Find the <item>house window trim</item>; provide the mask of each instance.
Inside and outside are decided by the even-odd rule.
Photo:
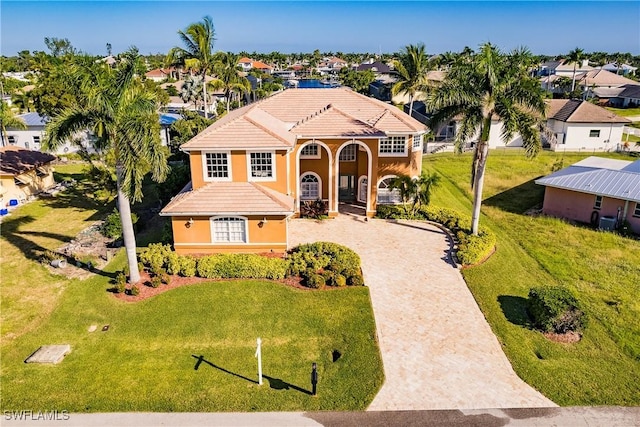
[[[318,200],[318,199],[322,200],[322,179],[318,173],[311,171],[306,171],[301,174],[299,179],[300,189],[300,200],[303,201],[307,201],[312,200],[310,201]],[[311,175],[315,177],[318,181],[318,197],[314,198],[307,198],[303,197],[302,180],[305,175]]]
[[[422,142],[423,138],[422,134],[414,134],[412,138],[412,151],[422,151],[423,146]]]
[[[321,150],[320,152],[321,147],[318,143],[314,141],[309,144],[306,145],[300,149],[300,159],[321,159]],[[314,155],[303,154],[303,150],[314,145],[316,149],[316,154]]]
[[[7,141],[9,145],[16,145],[18,141],[16,136],[14,135],[7,135]]]
[[[636,202],[635,204],[635,208],[633,212],[632,216],[636,218],[640,218],[640,202]]]
[[[590,129],[589,132],[589,137],[592,138],[600,138],[601,130],[599,129]]]
[[[203,176],[204,182],[228,182],[232,181],[232,172],[231,151],[203,151],[201,156],[202,158]],[[227,158],[227,175],[229,176],[223,178],[211,177],[208,176],[207,159],[207,154],[225,154]]]
[[[356,162],[358,149],[357,147],[360,145],[353,143],[350,144],[346,145],[340,149],[340,151],[338,155],[338,161],[343,162]],[[348,154],[353,154],[349,158],[343,159],[342,156],[347,153],[346,149],[348,149],[348,148],[354,152]],[[348,147],[353,147],[351,148]]]
[[[213,216],[209,218],[210,226],[210,240],[212,244],[219,245],[237,245],[246,244],[250,243],[249,238],[249,230],[248,223],[249,221],[247,217],[236,215],[220,215],[216,216]],[[221,219],[227,219],[242,220],[244,227],[244,241],[216,241],[215,236],[215,225],[216,221]]]
[[[378,180],[376,187],[377,192],[376,193],[376,203],[380,205],[395,205],[402,204],[402,200],[400,199],[399,201],[395,202],[381,202],[379,198],[380,194],[380,186],[382,182],[388,179],[395,178],[398,176],[396,175],[385,175]],[[399,198],[399,190],[394,190],[398,192],[398,196]]]
[[[600,210],[602,207],[603,200],[603,196],[599,195],[595,195],[595,198],[593,208],[597,210]]]
[[[378,157],[406,157],[408,154],[408,139],[406,135],[388,135],[384,138],[380,138],[378,141]],[[393,138],[404,138],[404,148],[402,152],[393,151],[394,147]],[[391,152],[382,152],[381,148],[383,141],[389,139],[391,140]]]
[[[247,169],[247,180],[250,182],[272,182],[276,181],[276,158],[275,151],[263,150],[259,150],[257,151],[247,151],[246,155]],[[259,153],[269,153],[271,156],[271,163],[272,177],[252,177],[251,158],[251,154],[257,154]]]

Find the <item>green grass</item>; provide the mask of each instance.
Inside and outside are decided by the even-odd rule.
[[[234,281],[205,283],[178,288],[138,303],[122,302],[107,291],[111,280],[125,263],[123,250],[100,274],[82,281],[54,275],[37,261],[39,251],[58,247],[114,208],[112,204],[101,205],[87,196],[95,189],[84,178],[82,165],[59,166],[57,180],[72,176],[81,183],[74,189],[55,198],[34,201],[16,210],[2,222],[2,275],[1,410],[66,410],[72,412],[125,411],[256,411],[353,410],[366,408],[383,383],[383,368],[375,336],[375,324],[367,287],[347,288],[323,292],[302,291],[269,281]],[[72,352],[58,365],[25,364],[24,360],[39,347],[48,344],[71,344]],[[262,337],[264,385],[256,385],[255,339]],[[309,396],[311,363],[318,362],[319,397]],[[137,241],[151,241],[158,232],[157,223],[148,223]],[[333,349],[343,354],[335,363],[332,359]],[[87,332],[90,325],[98,326],[97,332]],[[106,324],[111,325],[107,333],[100,330]]]
[[[462,271],[467,283],[517,373],[521,378],[560,405],[636,405],[640,404],[640,322],[640,303],[636,297],[640,292],[640,270],[637,259],[640,243],[614,234],[600,232],[552,218],[527,216],[522,213],[541,202],[545,191],[531,181],[552,171],[550,166],[563,157],[565,167],[587,156],[575,154],[559,154],[544,152],[532,161],[511,153],[492,152],[489,156],[481,224],[493,230],[497,236],[497,251],[485,264]],[[525,307],[529,288],[542,284],[563,285],[573,290],[586,308],[589,324],[581,341],[575,344],[552,343],[530,327]],[[471,193],[468,186],[471,156],[443,154],[424,158],[426,169],[438,171],[443,177],[443,184],[434,192],[433,203],[469,212],[471,208]],[[617,155],[608,156],[627,159]]]
[[[2,410],[28,408],[43,410],[57,408],[75,412],[122,411],[179,411],[196,412],[229,411],[353,410],[366,408],[383,382],[382,365],[375,337],[375,328],[368,288],[362,287],[320,292],[298,290],[275,282],[257,281],[212,282],[181,287],[137,303],[122,302],[106,291],[107,279],[98,276],[90,280],[70,284],[57,308],[45,324],[2,348]],[[41,344],[70,344],[73,350],[58,366],[26,364],[22,361]],[[256,337],[262,338],[264,384],[258,387],[255,348]],[[318,362],[319,398],[311,397],[309,380],[312,362]],[[123,252],[111,265],[110,273],[124,262]],[[333,349],[343,354],[336,362],[332,361]],[[91,333],[86,330],[93,323],[101,328]],[[111,325],[107,333],[100,330],[105,323]],[[199,355],[204,360],[197,365]]]
[[[1,336],[3,340],[11,339],[33,329],[50,314],[69,281],[64,277],[52,274],[38,262],[39,253],[45,250],[54,250],[71,240],[81,231],[113,208],[113,204],[104,204],[86,196],[94,190],[95,186],[84,179],[84,164],[79,164],[57,165],[55,175],[57,183],[69,177],[77,180],[78,185],[63,193],[59,193],[55,198],[38,199],[20,207],[3,219],[1,226],[0,250],[2,257],[0,272],[2,279],[2,298],[0,304]]]
[[[640,116],[640,107],[632,108],[622,108],[606,107],[606,109],[620,116],[626,117],[631,116]]]

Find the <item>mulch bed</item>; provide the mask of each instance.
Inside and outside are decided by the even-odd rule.
[[[130,294],[131,285],[127,285],[127,289],[126,293],[113,293],[117,299],[128,302],[136,302],[144,300],[176,288],[193,284],[209,282],[237,280],[247,280],[245,279],[214,279],[195,277],[184,277],[177,275],[171,275],[168,284],[162,284],[156,288],[151,287],[151,275],[146,271],[140,271],[141,279],[138,283],[139,293],[136,297]],[[302,286],[300,277],[292,277],[276,281],[284,285],[307,291],[315,291],[318,290]],[[340,289],[338,288],[326,287],[321,290]]]

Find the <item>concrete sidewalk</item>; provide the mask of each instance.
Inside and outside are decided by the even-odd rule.
[[[123,427],[127,426],[138,427],[172,426],[179,427],[204,426],[230,426],[287,427],[291,426],[310,427],[324,426],[329,427],[345,427],[432,426],[487,427],[510,426],[546,427],[550,426],[567,427],[625,427],[640,426],[640,407],[568,407],[566,408],[535,408],[471,410],[360,412],[222,413],[121,413],[67,414],[66,419],[50,420],[43,418],[47,414],[14,414],[6,412],[2,414],[2,427]],[[23,419],[16,419],[21,415]]]
[[[335,219],[322,221],[295,219],[289,225],[290,246],[313,241],[333,241],[351,248],[360,255],[366,284],[370,290],[385,373],[385,382],[368,409],[377,411],[401,410],[551,407],[556,405],[524,382],[515,374],[456,266],[449,260],[450,243],[446,234],[439,227],[416,221],[393,222],[375,219],[364,222],[363,217],[341,215]]]

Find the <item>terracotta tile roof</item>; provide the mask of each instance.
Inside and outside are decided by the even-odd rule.
[[[630,123],[630,120],[619,116],[603,108],[582,100],[553,99],[546,101],[548,106],[547,118],[565,122],[580,123]]]
[[[253,68],[260,69],[271,69],[272,67],[265,63],[260,61],[253,61],[252,66]]]
[[[242,63],[250,63],[253,61],[247,57],[244,57],[242,58],[237,62]]]
[[[212,182],[194,191],[190,183],[163,208],[159,215],[166,216],[189,215],[261,215],[279,214],[286,215],[294,213],[294,202],[293,198],[252,182]]]
[[[53,161],[57,158],[51,154],[29,150],[14,146],[6,146],[0,148],[0,173],[8,175],[18,175]]]
[[[582,75],[580,79],[580,84],[590,86],[594,85],[599,86],[619,86],[629,84],[636,85],[640,85],[640,83],[623,76],[611,72],[603,69],[596,69],[587,72]]]
[[[347,88],[338,88],[322,89],[288,89],[269,98],[231,112],[221,118],[181,147],[186,151],[208,149],[286,149],[294,146],[298,135],[325,137],[330,136],[366,137],[382,136],[386,133],[418,133],[427,130],[424,125],[391,105],[357,93]]]

